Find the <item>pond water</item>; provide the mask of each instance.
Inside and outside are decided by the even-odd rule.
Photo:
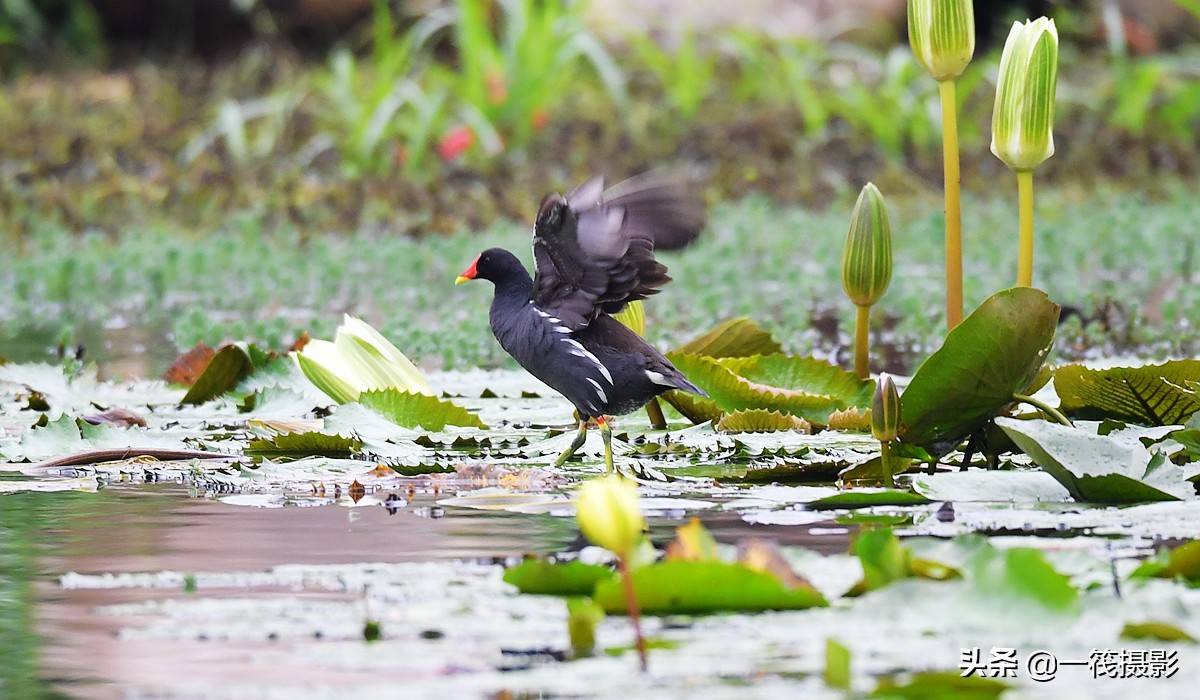
[[[591,434],[580,459],[559,470],[548,464],[571,436],[564,423],[570,408],[520,372],[473,372],[435,374],[433,384],[492,427],[409,431],[356,404],[325,408],[300,385],[274,386],[250,408],[232,397],[181,407],[180,390],[155,382],[116,383],[47,366],[0,367],[0,512],[0,698],[691,697],[846,697],[822,679],[829,639],[851,649],[854,691],[866,694],[883,680],[929,670],[957,675],[965,650],[1013,647],[1023,659],[1047,649],[1064,662],[1052,682],[1035,682],[1021,669],[1007,698],[1174,698],[1200,681],[1200,652],[1193,643],[1124,637],[1127,626],[1160,621],[1200,638],[1200,590],[1165,579],[1135,579],[1130,574],[1158,545],[1200,537],[1200,501],[1193,499],[1116,508],[1075,503],[1051,476],[1020,461],[999,472],[943,466],[937,473],[904,474],[902,484],[927,497],[901,505],[821,504],[818,500],[838,494],[831,477],[878,450],[870,436],[842,431],[722,434],[706,424],[653,431],[640,413],[620,421],[615,437],[618,465],[637,479],[653,542],[661,551],[692,516],[706,524],[728,560],[750,539],[772,539],[784,564],[818,590],[830,606],[759,614],[669,615],[643,621],[653,644],[649,674],[637,674],[627,619],[609,614],[596,629],[596,656],[572,659],[565,604],[561,598],[521,594],[501,577],[527,553],[604,562],[605,554],[580,539],[570,500],[577,484],[600,472],[600,436]],[[850,595],[869,572],[849,548],[857,532],[891,525],[913,561],[935,562],[957,573],[949,580],[909,576],[861,596]],[[355,457],[254,454],[252,442],[279,431],[358,435],[362,452]],[[131,459],[52,467],[33,464],[67,454],[131,444],[223,451],[230,458],[183,461]],[[1171,652],[1177,666],[1169,679],[1096,677],[1096,653]],[[114,405],[137,410],[147,427],[82,426],[74,419]],[[54,409],[43,414],[28,407],[32,387]]]
[[[23,493],[4,496],[0,513],[0,604],[0,656],[9,660],[0,684],[13,698],[64,695],[75,697],[125,697],[142,691],[187,696],[191,672],[228,678],[232,683],[263,680],[254,653],[280,646],[279,632],[264,628],[247,640],[206,640],[203,633],[165,645],[152,640],[120,639],[122,629],[145,617],[129,607],[181,598],[179,587],[157,588],[153,586],[64,588],[61,577],[69,573],[115,575],[165,571],[189,575],[226,572],[265,572],[277,567],[315,568],[409,562],[475,563],[483,566],[510,563],[526,554],[548,554],[581,549],[585,545],[570,518],[439,506],[441,494],[430,488],[399,494],[392,502],[354,509],[333,505],[275,508],[238,506],[201,496],[181,485],[110,486],[95,493]],[[703,518],[719,541],[731,543],[748,536],[766,536],[832,553],[845,551],[849,531],[830,520],[807,527],[781,528],[749,524],[736,514],[722,511]],[[652,538],[664,544],[683,515],[665,510],[652,520]],[[347,598],[345,592],[315,591],[286,593],[292,605]],[[329,631],[316,621],[311,640],[334,639],[347,620],[329,620]],[[215,599],[248,595],[241,585],[202,591]],[[265,604],[281,587],[266,584],[250,594]]]

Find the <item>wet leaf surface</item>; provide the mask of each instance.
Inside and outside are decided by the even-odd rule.
[[[969,435],[1013,402],[1013,395],[1027,389],[1039,375],[1053,341],[1060,309],[1043,291],[1030,288],[1015,288],[1000,292],[988,299],[948,334],[943,345],[920,366],[902,395],[901,418],[901,440],[921,446],[952,443]]]

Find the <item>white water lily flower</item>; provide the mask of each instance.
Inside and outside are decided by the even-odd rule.
[[[424,376],[407,357],[370,325],[357,318],[347,315],[336,333],[334,341],[312,340],[300,351],[292,353],[299,368],[316,387],[339,403],[354,402],[363,391],[394,389],[405,392],[433,395],[432,390]]]
[[[1053,124],[1058,62],[1058,37],[1054,21],[1043,17],[1025,23],[1015,22],[1010,32],[1001,58],[993,118],[991,151],[1012,169],[1018,171],[1031,171],[1054,154]]]
[[[918,61],[938,81],[952,80],[960,76],[972,59],[975,47],[975,31],[972,0],[908,0],[908,28],[910,45]]]

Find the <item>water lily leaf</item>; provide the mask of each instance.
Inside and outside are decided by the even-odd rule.
[[[783,414],[779,412],[761,409],[750,409],[736,411],[726,414],[717,422],[716,428],[719,432],[728,433],[740,433],[773,432],[797,430],[804,432],[811,432],[811,424],[799,417]]]
[[[1021,547],[1001,550],[986,543],[972,555],[966,566],[970,581],[977,595],[994,602],[1010,600],[1033,605],[1041,610],[1060,613],[1075,612],[1078,607],[1079,592],[1071,582],[1069,577],[1055,570],[1040,550]]]
[[[881,456],[876,456],[846,468],[838,473],[838,480],[845,484],[854,484],[862,482],[869,482],[875,484],[881,483],[883,479],[883,468]],[[893,476],[904,473],[918,463],[911,458],[897,457],[893,455],[891,462],[891,470]]]
[[[1183,629],[1169,623],[1158,621],[1147,621],[1139,623],[1125,623],[1120,634],[1121,639],[1136,640],[1150,640],[1170,642],[1197,642],[1195,638]]]
[[[712,400],[722,412],[750,409],[771,410],[803,418],[811,422],[825,424],[832,412],[854,405],[864,406],[870,400],[871,384],[826,362],[814,358],[778,355],[718,359],[699,355],[672,353],[668,358],[691,380],[707,392]],[[674,396],[677,392],[671,392],[665,396],[675,406]]]
[[[942,346],[920,366],[902,395],[901,418],[901,439],[906,442],[926,446],[938,443],[954,443],[970,434],[1000,413],[1013,402],[1013,395],[1026,389],[1035,381],[1053,342],[1060,309],[1044,292],[1031,288],[1013,288],[993,295],[948,334]]]
[[[679,354],[699,355],[718,358],[735,357],[747,357],[757,355],[769,355],[781,352],[782,348],[771,334],[754,321],[746,317],[739,317],[722,322],[712,329],[675,350]]]
[[[503,576],[504,581],[517,587],[520,592],[527,594],[578,596],[591,595],[599,581],[614,578],[615,572],[609,567],[574,561],[566,563],[555,563],[539,558],[529,558],[506,570]]]
[[[1035,470],[1007,471],[973,469],[963,472],[924,474],[916,476],[912,482],[913,489],[920,494],[935,501],[967,502],[1064,502],[1070,499],[1070,493],[1049,473]]]
[[[1190,583],[1200,583],[1200,541],[1191,541],[1169,550],[1164,548],[1154,557],[1144,562],[1132,573],[1130,577],[1141,578],[1151,577],[1173,579],[1181,579]]]
[[[632,573],[633,585],[641,613],[649,615],[698,614],[722,612],[806,609],[828,605],[823,596],[811,587],[790,588],[773,575],[748,568],[740,564],[715,561],[668,561],[637,568]],[[627,609],[623,582],[616,578],[598,582],[593,598],[609,613],[625,613]]]
[[[856,406],[832,412],[829,418],[827,427],[831,430],[836,430],[867,433],[871,432],[871,410]]]
[[[846,509],[881,506],[911,506],[929,504],[930,500],[918,494],[907,491],[888,489],[853,489],[834,495],[818,499],[807,504],[808,508],[815,510]]]
[[[1189,381],[1200,381],[1200,360],[1173,360],[1162,364],[1137,367],[1119,367],[1097,370],[1078,365],[1059,367],[1054,375],[1055,390],[1061,400],[1061,409],[1071,415],[1088,419],[1110,418],[1156,426],[1182,424],[1200,411],[1200,401],[1188,387]]]
[[[947,672],[927,672],[914,674],[904,683],[900,684],[893,678],[882,678],[870,698],[898,700],[997,700],[1011,685],[999,680],[974,676],[963,677],[957,670]]]
[[[270,438],[263,438],[250,441],[247,453],[256,456],[270,457],[285,456],[309,456],[342,457],[352,455],[361,451],[363,444],[360,438],[319,432],[281,434]]]
[[[1071,496],[1081,502],[1116,504],[1177,500],[1193,495],[1194,489],[1183,470],[1161,458],[1153,460],[1149,451],[1136,439],[1121,440],[1095,434],[1079,429],[1038,420],[1025,421],[1001,417],[995,422],[1023,451],[1067,489]]]
[[[197,381],[211,361],[215,354],[215,350],[202,342],[197,344],[191,349],[176,358],[162,377],[169,384],[187,387],[192,386]]]
[[[250,356],[244,347],[237,344],[231,344],[220,349],[211,359],[199,377],[191,386],[181,401],[182,404],[199,405],[219,396],[234,388],[253,368]]]
[[[723,413],[717,402],[709,398],[689,393],[677,391],[672,391],[665,394],[661,397],[687,419],[698,425],[710,421],[719,421]]]
[[[359,395],[358,403],[382,415],[398,425],[411,428],[420,427],[428,430],[441,431],[447,426],[475,427],[483,429],[487,427],[477,415],[447,400],[423,394],[400,391],[396,389],[365,391]]]
[[[851,552],[857,556],[863,569],[863,579],[847,592],[847,596],[856,596],[885,586],[898,580],[915,577],[941,581],[962,577],[959,571],[952,566],[914,556],[913,552],[898,539],[891,529],[864,530],[854,539]]]

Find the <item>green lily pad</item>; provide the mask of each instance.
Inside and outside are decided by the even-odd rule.
[[[393,389],[363,391],[359,396],[358,403],[380,414],[400,426],[438,431],[442,430],[447,426],[473,427],[483,429],[487,427],[477,415],[447,400],[432,396]]]
[[[532,594],[570,596],[591,595],[598,582],[612,578],[616,575],[611,568],[574,561],[566,563],[554,563],[540,558],[530,558],[506,570],[503,577],[504,581],[517,587],[521,593]]]
[[[231,344],[220,349],[212,358],[200,376],[187,392],[181,401],[183,404],[198,405],[222,395],[237,386],[241,380],[253,371],[253,363],[247,349],[238,344]]]
[[[797,417],[783,414],[779,412],[761,409],[749,409],[732,412],[723,416],[715,426],[719,432],[728,433],[777,432],[783,431],[798,430],[806,431],[810,426],[806,421]]]
[[[1023,547],[1000,549],[986,543],[977,550],[967,563],[966,571],[976,594],[991,601],[1010,601],[1046,612],[1073,613],[1077,611],[1079,602],[1079,591],[1071,582],[1069,577],[1057,571],[1046,559],[1041,550]]]
[[[1055,390],[1061,400],[1061,409],[1071,415],[1089,419],[1110,418],[1156,426],[1182,424],[1200,411],[1200,400],[1188,387],[1189,382],[1200,381],[1200,360],[1174,360],[1162,364],[1137,367],[1119,367],[1097,370],[1078,365],[1057,368],[1054,379]]]
[[[921,578],[940,581],[960,578],[961,574],[956,568],[942,563],[917,557],[913,553],[889,528],[864,530],[854,540],[851,552],[858,557],[864,573],[863,579],[848,592],[847,596],[855,596],[881,588],[896,581],[908,578]]]
[[[858,379],[852,374],[816,358],[782,355],[758,356],[720,359],[699,355],[671,353],[668,358],[692,381],[708,393],[711,401],[723,413],[752,409],[774,411],[803,418],[814,423],[827,424],[831,413],[852,406],[866,407],[869,403],[873,387],[871,382]],[[675,406],[674,395],[680,392],[670,392],[666,399]],[[675,407],[688,415],[687,407]],[[699,404],[706,408],[712,404]]]
[[[678,353],[720,358],[733,357],[747,357],[757,355],[769,355],[781,352],[782,348],[771,334],[754,321],[746,317],[739,317],[722,322],[712,329],[675,350]]]
[[[278,434],[272,437],[252,440],[247,449],[248,454],[265,457],[288,456],[309,456],[344,457],[358,453],[364,447],[362,442],[358,437],[315,432]]]
[[[636,598],[641,612],[649,615],[694,614],[803,609],[828,605],[823,596],[813,588],[806,586],[790,588],[772,574],[752,569],[739,564],[709,561],[667,561],[634,569],[632,575]],[[609,613],[625,613],[627,609],[623,580],[615,578],[598,582],[593,598]]]
[[[1060,309],[1044,292],[1031,288],[1014,288],[999,292],[991,297],[948,334],[942,346],[921,365],[902,395],[901,416],[901,440],[920,445],[952,444],[971,434],[1013,403],[1013,395],[1025,390],[1035,382],[1053,342]]]
[[[974,676],[963,677],[957,670],[946,672],[929,672],[914,674],[905,682],[899,683],[893,678],[883,678],[869,697],[876,699],[901,700],[996,700],[1012,685],[999,680]]]
[[[1173,579],[1181,579],[1190,583],[1200,583],[1200,541],[1191,541],[1169,550],[1164,549],[1156,556],[1142,563],[1130,576],[1136,578],[1144,578],[1151,577]]]
[[[1147,621],[1139,623],[1126,623],[1120,634],[1121,639],[1136,640],[1149,640],[1171,642],[1189,642],[1193,643],[1197,641],[1192,635],[1177,626],[1162,621]]]
[[[845,490],[845,492],[815,500],[807,504],[808,508],[814,510],[850,509],[879,506],[912,506],[928,504],[930,500],[918,494],[908,491],[889,489],[868,490],[864,489]]]
[[[1082,502],[1122,504],[1177,500],[1194,495],[1194,486],[1185,479],[1187,472],[1162,458],[1154,459],[1148,450],[1136,439],[1122,440],[1040,420],[1027,421],[1002,418],[995,422],[1011,439],[1043,469],[1063,485],[1074,499]]]

